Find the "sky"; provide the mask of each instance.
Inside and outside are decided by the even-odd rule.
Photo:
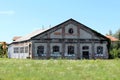
[[[32,32],[38,29],[49,28],[59,24],[71,18],[91,28],[104,35],[108,33],[109,33],[110,29],[114,34],[119,28],[120,30],[120,0],[0,0],[0,41],[6,41],[7,43],[11,43],[14,36],[23,36]]]

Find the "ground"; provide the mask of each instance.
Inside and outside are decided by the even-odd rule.
[[[0,80],[119,80],[120,78],[120,61],[119,59],[111,60],[51,60],[39,60],[21,59],[0,59]]]

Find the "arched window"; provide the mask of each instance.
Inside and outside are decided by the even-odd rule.
[[[44,54],[44,46],[38,46],[37,49],[37,53],[38,55],[43,54]]]
[[[103,54],[103,47],[102,46],[98,46],[97,49],[97,54]]]
[[[82,49],[84,50],[88,50],[89,48],[89,46],[83,46]]]
[[[74,54],[74,46],[68,46],[68,54]]]
[[[53,52],[59,52],[59,46],[53,46]]]

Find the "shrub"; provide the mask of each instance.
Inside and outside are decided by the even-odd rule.
[[[119,49],[115,48],[111,49],[110,53],[110,57],[109,58],[111,59],[120,58],[120,47]]]
[[[7,48],[3,48],[2,44],[0,44],[0,58],[6,58],[7,56]]]

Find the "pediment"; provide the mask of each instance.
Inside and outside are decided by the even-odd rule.
[[[67,38],[82,39],[93,39],[91,38],[98,39],[106,39],[106,37],[99,33],[94,30],[93,30],[90,28],[72,19],[70,19],[62,23],[47,30],[33,37],[32,38],[32,39],[36,39],[49,38]]]

